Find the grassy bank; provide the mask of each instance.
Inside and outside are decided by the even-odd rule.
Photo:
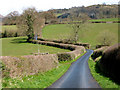
[[[91,72],[94,78],[99,84],[102,88],[116,88],[120,87],[118,84],[113,81],[108,77],[104,76],[105,75],[101,73],[103,72],[99,72],[97,68],[94,66],[96,66],[96,62],[94,62],[90,57],[89,61],[88,61]]]
[[[41,54],[42,53],[46,53],[47,52],[51,54],[56,53],[64,52],[68,52],[71,50],[62,49],[54,47],[47,46],[43,45],[34,44],[30,43],[27,43],[26,40],[28,38],[24,37],[19,37],[15,38],[16,37],[12,38],[3,38],[2,41],[2,56],[16,56],[27,55],[31,55],[33,53],[37,53],[39,48]]]
[[[75,59],[76,60],[67,61],[63,62],[65,61],[60,62],[58,67],[49,71],[41,73],[39,73],[36,75],[32,75],[21,78],[14,78],[16,79],[10,78],[3,78],[3,88],[45,88],[49,86],[62,76],[68,69],[70,67],[71,63],[75,61],[80,57],[84,54],[82,54]]]

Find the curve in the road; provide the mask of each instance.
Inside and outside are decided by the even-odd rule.
[[[90,70],[88,64],[88,60],[90,56],[93,52],[93,50],[87,50],[87,52],[81,57],[76,61],[73,63],[72,64],[66,73],[60,78],[50,86],[47,88],[100,88],[99,84],[95,81],[90,72]]]

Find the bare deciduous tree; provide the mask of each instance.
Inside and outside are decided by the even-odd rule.
[[[55,21],[56,19],[56,17],[54,13],[54,10],[51,10],[43,12],[42,11],[41,16],[45,19],[45,23],[48,24],[52,21]]]
[[[35,19],[33,27],[34,29],[34,33],[37,34],[38,37],[42,37],[42,29],[45,25],[45,19],[41,17],[41,14],[40,13],[36,13],[35,15]]]
[[[111,31],[106,30],[106,31],[99,33],[99,35],[97,37],[97,42],[101,44],[102,45],[110,45],[115,42],[113,41],[116,41],[116,37],[115,34],[110,32]]]
[[[88,16],[84,14],[80,14],[77,18],[76,16],[74,17],[73,15],[72,20],[72,22],[70,18],[70,20],[69,22],[68,20],[69,24],[73,30],[72,34],[71,32],[71,37],[70,38],[72,39],[70,39],[73,43],[77,43],[77,42],[79,38],[79,31],[82,30],[82,29],[85,25],[88,19]]]

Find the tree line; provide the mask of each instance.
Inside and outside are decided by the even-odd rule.
[[[45,24],[54,23],[55,23],[66,20],[67,19],[71,19],[73,17],[80,17],[82,15],[86,15],[91,19],[95,19],[110,18],[117,18],[119,15],[118,9],[118,5],[111,5],[101,4],[97,4],[99,5],[94,5],[85,7],[85,6],[78,7],[74,7],[67,9],[63,8],[65,9],[57,9],[49,10],[45,12],[39,12],[37,13],[41,14],[42,18],[43,16],[45,20]],[[16,23],[17,17],[22,16],[16,11],[14,11],[10,13],[5,17],[3,18],[2,23],[5,25],[16,25]]]

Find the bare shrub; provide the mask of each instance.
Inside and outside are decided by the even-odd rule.
[[[68,21],[68,25],[69,25],[71,29],[72,27],[71,37],[70,38],[73,43],[78,43],[76,42],[80,39],[79,36],[79,32],[84,29],[83,28],[87,23],[88,19],[89,19],[87,15],[83,14],[79,14],[79,16],[74,16],[74,15],[71,17],[70,18]],[[74,21],[73,22],[73,20],[74,20]]]
[[[75,58],[74,54],[64,53],[60,53],[62,54],[57,54],[58,56],[58,60],[61,61],[73,60]]]

